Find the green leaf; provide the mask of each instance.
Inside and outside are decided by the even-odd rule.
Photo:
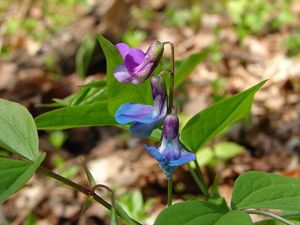
[[[236,156],[240,154],[244,151],[244,148],[241,146],[233,142],[221,142],[215,145],[214,146],[214,152],[216,157],[220,159],[225,160],[231,159]]]
[[[294,179],[287,177],[268,173],[260,172],[253,172],[255,171],[242,174],[236,181],[233,189],[231,206],[234,209],[259,208],[274,209],[296,211],[300,211],[300,180]]]
[[[92,187],[96,185],[96,182],[92,174],[88,168],[85,162],[82,161],[83,166],[85,171],[85,173],[89,182],[89,183],[91,186]]]
[[[83,40],[83,42],[78,50],[76,54],[76,71],[78,75],[82,78],[84,78],[87,74],[90,63],[92,58],[96,43],[95,38],[89,35]]]
[[[177,225],[215,225],[217,222],[226,212],[225,210],[213,204],[208,202],[196,201],[188,201],[184,202],[178,203],[167,208],[160,213],[155,221],[154,225],[164,225],[168,224]]]
[[[113,118],[109,113],[107,107],[107,101],[100,101],[92,104],[71,106],[58,109],[48,112],[37,117],[35,119],[38,129],[43,130],[52,130],[72,128],[77,127],[98,126],[115,125],[116,123]]]
[[[186,78],[186,77],[190,75],[197,65],[206,58],[211,51],[209,48],[207,48],[197,53],[193,54],[182,60],[176,61],[175,66],[176,70],[176,74],[174,82],[175,88],[179,86]]]
[[[263,86],[266,81],[259,82],[260,83],[245,91],[235,95],[227,99],[218,102],[195,115],[185,126],[182,130],[181,137],[181,141],[191,150],[195,152],[204,144],[210,139],[222,131],[222,130],[243,117],[249,113],[255,93]]]
[[[38,156],[38,136],[36,126],[33,119],[31,115],[26,108],[19,104],[9,101],[0,98],[0,122],[1,126],[0,131],[0,147],[12,152],[20,155],[32,161],[34,161]]]
[[[29,180],[33,175],[45,157],[45,154],[41,154],[33,163],[27,162],[20,160],[11,159],[5,158],[0,158],[0,177],[1,175],[0,184],[0,204],[1,204],[11,195],[23,187]]]
[[[253,223],[251,220],[251,219],[247,213],[239,211],[230,211],[224,215],[220,218],[219,219],[215,224],[216,225],[228,225],[228,221],[230,221],[230,225],[253,225]]]
[[[44,105],[45,106],[51,107],[66,106],[71,106],[78,105],[89,104],[93,103],[97,101],[102,101],[107,99],[107,97],[106,80],[99,80],[97,81],[93,81],[85,85],[83,85],[81,89],[77,92],[63,99],[52,99],[56,102],[55,103]]]
[[[116,80],[113,74],[114,70],[118,65],[123,64],[121,57],[116,47],[109,41],[102,36],[99,34],[98,39],[106,58],[107,66],[107,81],[108,95],[109,99],[108,106],[109,111],[113,116],[121,104],[128,102],[146,104],[152,104],[152,100],[151,93],[150,84],[149,80],[148,80],[142,84],[137,85],[121,83]]]

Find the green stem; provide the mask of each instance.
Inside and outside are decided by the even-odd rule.
[[[56,180],[57,180],[70,187],[77,191],[78,191],[88,196],[92,196],[95,201],[96,201],[106,208],[110,210],[111,210],[112,206],[93,191],[92,189],[85,187],[70,180],[45,168],[41,167],[39,167],[37,171]],[[142,225],[142,224],[138,222],[124,214],[123,210],[120,209],[119,205],[116,205],[116,210],[119,216],[131,225]]]
[[[202,190],[203,194],[207,197],[209,197],[208,187],[205,181],[203,174],[199,165],[197,161],[198,160],[194,160],[194,162],[196,170],[199,180],[202,185],[200,186],[202,186]]]
[[[206,188],[205,189],[205,184],[202,183],[198,177],[198,176],[195,171],[190,164],[189,162],[188,165],[187,163],[190,172],[197,185],[203,194],[206,196],[205,192]]]
[[[275,214],[268,212],[262,211],[251,209],[246,209],[241,211],[245,212],[249,214],[252,214],[263,215],[277,220],[287,225],[295,225],[295,224]]]
[[[168,177],[168,207],[172,205],[172,185],[173,187],[172,175],[169,179]]]
[[[172,113],[171,112],[174,106],[174,87],[175,69],[175,48],[173,43],[169,42],[164,42],[164,44],[169,44],[171,48],[171,62],[170,79],[170,89],[168,105],[168,113]]]

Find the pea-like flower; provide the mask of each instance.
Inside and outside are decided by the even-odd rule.
[[[163,128],[162,138],[161,143],[159,147],[153,147],[145,145],[146,150],[159,162],[160,166],[169,179],[177,167],[184,164],[188,162],[196,159],[195,154],[184,150],[180,143],[179,138],[178,128],[179,126],[179,122],[178,118],[176,114],[173,109],[171,114],[167,115],[164,121]]]
[[[131,127],[130,126],[130,131],[133,136],[140,138],[146,138],[150,136],[153,130],[161,125],[167,113],[167,96],[165,84],[164,80],[162,76],[153,76],[151,80],[151,84],[153,101],[153,106],[133,103],[126,103],[120,106],[118,110],[116,111],[115,116],[116,121],[120,124],[124,124],[133,123]]]
[[[130,48],[126,43],[121,43],[115,44],[118,50],[122,57],[124,64],[119,65],[114,71],[114,75],[116,79],[120,82],[125,83],[130,83],[137,84],[141,83],[145,80],[152,74],[160,59],[163,53],[164,49],[164,44],[158,41],[153,41],[145,54],[141,49],[135,48]]]

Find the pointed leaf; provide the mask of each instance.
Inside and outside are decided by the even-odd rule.
[[[19,104],[4,99],[0,99],[0,125],[1,123],[0,132],[0,147],[12,152],[20,155],[30,160],[34,161],[38,156],[38,136],[36,126],[33,119],[31,115],[26,108]]]
[[[108,95],[109,99],[108,106],[109,111],[113,116],[116,110],[118,109],[120,105],[127,102],[147,104],[152,104],[151,92],[149,80],[141,84],[137,85],[121,83],[116,80],[113,74],[114,70],[118,65],[123,64],[121,57],[116,47],[109,41],[102,36],[98,35],[98,40],[105,55],[107,64],[107,81]]]
[[[181,141],[191,150],[195,152],[204,144],[211,138],[219,133],[224,129],[239,119],[240,119],[249,113],[255,93],[263,86],[266,81],[262,81],[262,82],[245,91],[235,95],[227,99],[221,101],[209,107],[195,115],[185,126],[182,131],[181,136]]]
[[[277,209],[281,210],[300,211],[300,180],[268,173],[262,172],[253,172],[255,171],[242,174],[236,181],[234,187],[232,195],[232,200],[231,204],[233,209],[258,208]]]
[[[204,60],[208,55],[210,53],[210,49],[208,48],[197,53],[193,54],[182,60],[176,61],[175,66],[176,70],[176,74],[174,82],[175,87],[179,86],[192,72],[200,62]]]
[[[72,128],[77,127],[98,126],[115,125],[116,123],[113,117],[109,113],[107,107],[107,101],[100,101],[92,104],[71,106],[58,109],[45,113],[35,118],[35,121],[39,130],[52,130]]]
[[[33,175],[45,157],[45,154],[41,154],[33,163],[27,162],[20,160],[11,159],[5,158],[0,158],[0,177],[1,175],[0,184],[0,204],[1,204],[11,195],[17,191],[25,185]]]
[[[93,176],[87,166],[85,162],[82,162],[82,163],[84,167],[85,173],[89,182],[89,183],[92,187],[96,185],[96,182]]]

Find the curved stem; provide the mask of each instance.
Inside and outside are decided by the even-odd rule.
[[[168,105],[168,113],[171,113],[172,109],[174,105],[174,87],[175,69],[175,51],[174,44],[170,42],[163,42],[163,44],[169,44],[171,48],[171,62],[170,79],[170,89]]]
[[[42,167],[39,167],[37,171],[56,180],[57,180],[70,187],[77,191],[78,191],[88,196],[92,196],[95,201],[96,201],[106,208],[110,210],[112,209],[112,208],[111,204],[110,204],[98,195],[90,188],[85,187],[70,180],[54,172]],[[124,214],[124,213],[121,207],[117,207],[119,205],[116,205],[116,209],[117,212],[120,217],[126,221],[128,221],[128,216]],[[143,225],[131,218],[129,218],[131,222],[130,223],[130,224],[141,225]],[[97,189],[97,184],[96,187]]]
[[[97,189],[103,189],[103,188],[110,192],[111,196],[111,206],[114,207],[115,207],[115,195],[113,190],[107,186],[102,184],[98,184],[94,186],[93,186],[92,190],[93,194],[96,190]]]
[[[295,224],[275,214],[269,212],[261,211],[253,209],[243,209],[245,210],[240,210],[249,214],[265,215],[264,216],[270,217],[279,221],[285,224],[290,225],[295,225]]]
[[[169,179],[168,177],[168,207],[172,205],[172,188],[173,184],[171,183],[173,183],[172,179],[172,175]]]

